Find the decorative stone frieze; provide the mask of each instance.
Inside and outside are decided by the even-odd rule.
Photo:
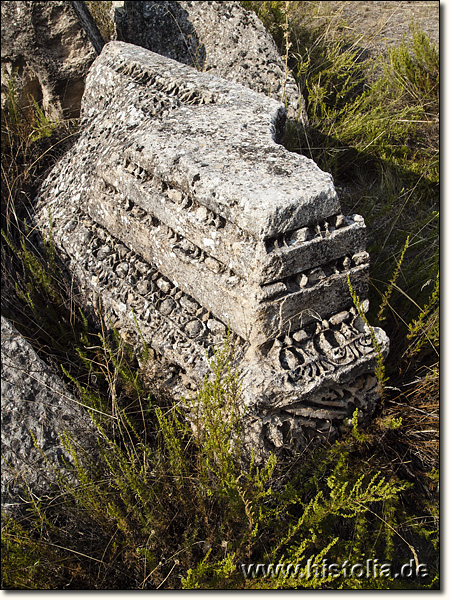
[[[374,371],[376,357],[370,332],[352,304],[347,277],[362,300],[366,299],[369,257],[365,249],[365,226],[361,215],[342,216],[332,178],[308,158],[289,152],[277,143],[283,132],[285,113],[283,105],[263,95],[143,49],[120,42],[110,42],[95,61],[88,77],[82,106],[83,130],[78,141],[51,173],[41,189],[36,212],[37,224],[48,233],[50,210],[53,239],[74,275],[86,304],[100,305],[117,327],[138,340],[140,335],[168,360],[180,366],[184,384],[198,385],[205,376],[213,349],[223,344],[229,329],[236,346],[236,362],[242,373],[244,432],[248,444],[261,458],[270,450],[301,446],[312,437],[333,436],[358,405],[363,415],[371,413],[379,396]],[[388,339],[382,330],[375,330],[382,351],[387,353]]]

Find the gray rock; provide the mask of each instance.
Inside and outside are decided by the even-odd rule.
[[[302,445],[311,437],[333,437],[357,406],[366,416],[375,408],[378,391],[374,372],[376,357],[370,333],[354,309],[347,282],[348,276],[365,306],[367,293],[368,255],[365,251],[365,225],[360,215],[343,218],[331,176],[321,171],[311,159],[290,152],[275,142],[283,132],[285,107],[271,98],[138,47],[119,42],[108,43],[90,71],[83,101],[84,133],[42,185],[36,215],[37,225],[47,233],[49,207],[53,218],[52,236],[88,305],[95,305],[99,296],[111,322],[121,322],[128,331],[136,331],[135,319],[144,338],[161,355],[180,366],[195,388],[209,371],[209,357],[216,346],[222,344],[229,327],[243,381],[242,407],[248,445],[262,458],[267,451]],[[386,354],[389,342],[383,331],[375,331]],[[67,225],[76,219],[76,226],[67,234]],[[109,251],[96,254],[95,249],[107,246]],[[117,268],[125,262],[129,269]]]
[[[1,363],[2,367],[1,390],[1,400],[2,422],[1,427],[2,471],[1,475],[2,509],[12,512],[28,501],[27,493],[39,497],[48,493],[57,482],[59,476],[73,477],[67,466],[71,461],[60,440],[60,435],[67,431],[87,450],[95,443],[95,431],[87,412],[68,391],[62,382],[36,354],[32,347],[17,331],[5,317],[1,316]]]
[[[215,74],[264,93],[286,104],[288,117],[307,121],[304,101],[292,75],[286,72],[283,62],[272,38],[255,14],[242,8],[239,2],[140,2],[113,2],[109,10],[112,28],[118,39],[144,47],[178,61]],[[8,81],[14,78],[21,106],[29,106],[31,97],[42,103],[47,115],[55,119],[78,117],[87,72],[97,53],[101,51],[103,42],[96,25],[83,2],[32,2],[10,1],[2,3],[2,108],[6,104]]]
[[[289,119],[299,117],[306,123],[306,113],[302,96],[292,75],[286,71],[285,66],[271,35],[266,31],[262,23],[254,13],[246,10],[236,1],[208,1],[130,1],[125,3],[119,14],[120,30],[118,39],[141,46],[159,54],[246,86],[280,101],[286,105]]]
[[[7,81],[17,75],[16,84],[20,105],[26,106],[30,105],[30,96],[42,104],[47,115],[57,119],[78,117],[86,74],[91,64],[97,55],[69,2],[58,1],[46,2],[8,1],[1,3],[1,30],[2,46],[1,51],[2,73],[2,108],[6,100]]]

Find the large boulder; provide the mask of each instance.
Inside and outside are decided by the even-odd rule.
[[[26,106],[30,104],[32,98],[41,103],[48,116],[57,119],[78,117],[84,88],[85,79],[90,66],[97,55],[70,2],[58,1],[7,1],[1,3],[1,30],[2,46],[1,51],[2,73],[2,108],[7,98],[8,81],[13,80],[20,104]]]

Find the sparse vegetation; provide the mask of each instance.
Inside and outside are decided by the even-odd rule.
[[[379,364],[379,378],[385,378],[383,408],[369,428],[361,429],[356,411],[346,434],[337,444],[306,449],[283,464],[273,457],[262,467],[239,461],[239,374],[233,366],[233,349],[229,343],[211,359],[211,375],[193,399],[174,398],[146,379],[133,351],[115,331],[105,327],[102,313],[93,323],[77,308],[70,282],[66,282],[51,239],[42,240],[30,228],[28,214],[35,191],[51,164],[77,133],[74,124],[50,123],[32,99],[28,111],[19,111],[11,82],[9,104],[2,116],[2,261],[4,268],[1,310],[34,345],[38,353],[54,364],[90,412],[99,434],[97,455],[89,455],[66,433],[62,438],[77,475],[76,484],[61,476],[51,498],[32,501],[21,516],[2,515],[2,588],[13,589],[439,589],[438,400],[439,396],[438,133],[439,55],[419,29],[414,30],[412,39],[375,60],[364,56],[364,39],[349,39],[337,20],[313,20],[314,2],[243,2],[244,7],[256,10],[276,39],[306,98],[309,128],[290,122],[287,143],[290,149],[310,155],[321,167],[333,173],[345,212],[360,212],[367,220],[371,258],[371,326],[382,325],[392,340],[388,361]],[[391,562],[394,570],[407,563],[428,565],[426,578],[340,576],[304,577],[309,564],[360,563],[372,558]],[[244,576],[241,565],[298,564],[297,576]],[[196,436],[184,417],[186,405],[197,418]]]
[[[439,367],[439,52],[428,37],[412,22],[410,38],[376,56],[368,51],[378,32],[368,35],[355,35],[351,26],[342,19],[342,12],[318,10],[326,3],[306,2],[242,2],[245,8],[255,11],[275,38],[283,55],[289,49],[288,64],[306,100],[309,127],[293,122],[288,123],[287,147],[314,158],[320,167],[333,173],[344,214],[357,212],[365,217],[368,234],[368,250],[371,256],[369,323],[386,329],[391,341],[390,353],[385,365],[385,375],[389,380],[385,397],[385,410],[398,412],[399,404],[405,412],[417,402],[423,402],[425,390],[429,389],[429,415],[432,421],[427,447],[435,446],[435,467],[438,459],[437,422],[438,388],[436,384]]]

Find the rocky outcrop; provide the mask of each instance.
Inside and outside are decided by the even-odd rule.
[[[369,255],[365,251],[365,224],[361,215],[343,216],[331,176],[321,171],[311,159],[289,152],[275,141],[283,134],[285,106],[263,95],[140,48],[120,42],[110,42],[90,70],[82,107],[84,130],[76,144],[51,173],[41,189],[36,214],[37,225],[48,235],[50,209],[53,238],[89,307],[100,304],[109,321],[138,344],[141,336],[161,355],[181,369],[180,391],[199,386],[209,369],[209,358],[230,332],[236,363],[242,374],[242,408],[246,445],[262,458],[271,450],[300,447],[310,439],[333,437],[358,406],[361,415],[369,415],[376,405],[378,390],[374,370],[377,359],[370,332],[353,306],[348,286],[348,278],[366,306]],[[383,331],[375,330],[381,349],[387,353],[388,341]]]
[[[159,54],[248,87],[280,101],[287,106],[288,117],[306,119],[303,99],[292,75],[286,71],[284,63],[272,38],[255,14],[246,10],[236,1],[221,2],[217,1],[202,2],[194,1],[124,1],[123,9],[117,8],[119,30],[118,39],[141,46]]]
[[[1,479],[2,509],[13,512],[29,500],[29,494],[39,497],[48,493],[53,485],[57,483],[59,476],[72,476],[66,465],[70,463],[70,458],[61,443],[59,435],[67,431],[87,451],[95,442],[95,431],[87,413],[65,387],[62,382],[36,354],[32,347],[17,331],[5,317],[1,316],[1,402],[2,418],[1,437],[2,459]]]
[[[69,2],[59,1],[46,2],[42,1],[9,1],[1,3],[1,27],[2,47],[1,51],[2,71],[2,108],[5,101],[8,80],[14,79],[19,101],[22,106],[28,106],[31,102],[30,98],[42,103],[47,115],[57,119],[78,117],[79,113],[86,75],[90,66],[97,55]]]

